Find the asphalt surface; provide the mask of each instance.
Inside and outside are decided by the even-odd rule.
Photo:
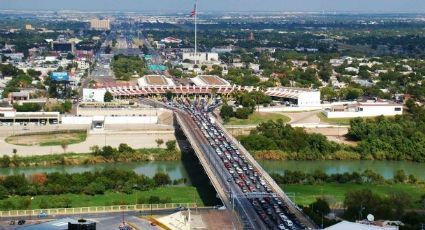
[[[219,181],[220,186],[218,193],[221,194],[221,198],[228,208],[232,208],[239,213],[241,220],[245,225],[247,229],[307,229],[306,225],[301,222],[293,211],[293,208],[288,208],[288,202],[273,192],[272,187],[261,173],[263,171],[256,168],[255,165],[248,161],[243,151],[239,149],[232,139],[228,138],[223,130],[212,121],[205,109],[207,106],[205,102],[180,101],[176,103],[172,102],[167,102],[168,106],[174,109],[180,118],[181,125],[188,127],[191,133],[189,134],[194,140],[210,166],[208,170],[212,170],[214,175],[214,179]]]

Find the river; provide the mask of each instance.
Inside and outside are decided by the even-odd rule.
[[[342,173],[347,172],[362,172],[368,168],[380,174],[387,179],[391,179],[397,170],[403,169],[408,174],[412,174],[425,181],[425,163],[406,162],[386,161],[298,161],[265,161],[258,161],[268,173],[274,173],[283,174],[285,170],[299,170],[305,172],[313,172],[316,170],[320,170],[328,174]],[[77,173],[96,170],[108,169],[112,168],[129,169],[133,170],[139,174],[143,174],[150,177],[154,176],[156,172],[164,172],[169,174],[172,180],[183,178],[188,178],[188,174],[181,161],[158,161],[154,162],[143,162],[121,163],[109,163],[92,165],[66,166],[33,167],[13,168],[0,168],[0,175],[24,174],[28,175],[41,172],[48,173],[54,172],[71,173]]]

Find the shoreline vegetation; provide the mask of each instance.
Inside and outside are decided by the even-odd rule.
[[[171,180],[169,175],[162,172],[158,172],[152,177],[136,174],[133,170],[117,169],[105,169],[100,171],[96,171],[79,173],[36,173],[27,176],[23,175],[16,175],[2,176],[0,179],[0,210],[8,210],[38,208],[44,209],[49,208],[61,208],[80,207],[86,205],[103,205],[132,204],[136,203],[145,204],[192,202],[200,201],[199,196],[192,188],[182,193],[190,193],[182,196],[177,194],[172,190],[178,191],[190,188],[187,184],[188,179],[186,178]],[[91,200],[87,203],[83,201]]]
[[[351,146],[330,141],[323,134],[313,133],[307,133],[304,129],[288,125],[281,120],[264,122],[251,131],[249,135],[244,135],[237,137],[240,141],[253,155],[256,159],[267,160],[391,160],[402,161],[425,162],[425,109],[413,107],[409,109],[412,113],[407,115],[388,117],[381,116],[373,119],[369,119],[355,118],[350,121],[350,127],[346,136],[350,140],[359,143],[355,146]]]
[[[167,141],[167,149],[160,148],[156,148],[134,149],[126,144],[121,144],[117,149],[110,146],[105,146],[101,148],[98,146],[93,146],[90,153],[67,153],[61,154],[41,155],[24,157],[20,157],[15,153],[12,157],[5,155],[0,159],[0,167],[5,168],[28,167],[64,165],[86,165],[103,163],[149,161],[175,161],[181,159],[181,152],[176,149],[176,141]]]

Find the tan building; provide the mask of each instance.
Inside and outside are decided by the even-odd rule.
[[[25,27],[26,30],[34,30],[33,26],[30,24],[26,24]]]
[[[105,19],[101,20],[96,18],[90,20],[90,27],[91,29],[100,30],[110,30],[110,21],[109,19]]]

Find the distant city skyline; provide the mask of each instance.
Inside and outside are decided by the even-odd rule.
[[[328,11],[381,13],[392,12],[421,13],[425,13],[425,0],[296,0],[298,1],[289,0],[200,0],[200,11],[282,11],[289,12],[298,11],[302,12],[315,11]],[[65,0],[0,0],[0,10],[72,10],[95,11],[145,11],[176,12],[189,11],[193,6],[194,0],[96,0],[75,0],[71,1]]]

